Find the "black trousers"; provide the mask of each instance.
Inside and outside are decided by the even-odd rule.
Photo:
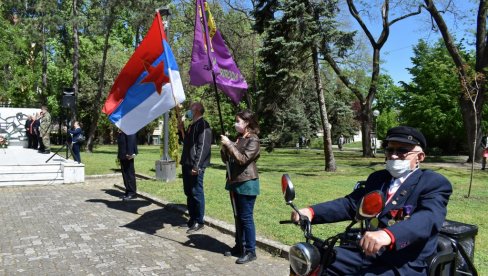
[[[137,190],[136,183],[135,172],[134,159],[129,160],[125,159],[121,160],[120,159],[121,168],[124,184],[126,190],[125,195],[135,195]]]

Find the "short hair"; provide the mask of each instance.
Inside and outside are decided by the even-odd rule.
[[[202,103],[200,102],[195,102],[190,105],[198,109],[201,115],[203,115],[205,113],[205,109]]]
[[[246,109],[241,111],[236,114],[236,117],[238,117],[247,122],[248,124],[249,132],[253,133],[257,135],[260,133],[259,125],[257,120],[255,116],[250,110]]]
[[[41,108],[41,110],[45,110],[48,111],[48,107],[46,105],[42,105]]]

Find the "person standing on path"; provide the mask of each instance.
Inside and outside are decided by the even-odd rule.
[[[488,156],[488,132],[486,132],[486,134],[482,137],[480,146],[483,148],[482,157],[482,166],[481,170],[485,170]]]
[[[33,137],[30,131],[30,127],[33,121],[33,117],[30,115],[29,115],[25,122],[24,129],[25,127],[25,132],[28,142],[27,148],[33,148]]]
[[[235,216],[236,234],[236,245],[229,252],[223,253],[227,256],[234,255],[238,255],[237,264],[242,264],[247,263],[256,259],[256,234],[253,216],[254,207],[256,199],[259,194],[259,178],[256,163],[260,156],[259,126],[255,117],[252,112],[247,109],[236,114],[236,118],[235,128],[238,133],[238,137],[236,142],[232,142],[227,136],[221,135],[222,148],[221,153],[222,161],[228,164],[230,175],[227,175],[226,190],[230,191],[233,198]],[[244,251],[241,249],[244,245]]]
[[[343,135],[341,134],[338,140],[338,146],[341,152],[343,150],[343,146],[345,143],[345,139]]]
[[[123,201],[134,199],[136,195],[137,190],[135,174],[134,158],[138,154],[137,141],[136,134],[128,135],[119,129],[117,140],[118,148],[118,158],[120,162],[124,185],[125,187],[125,194],[122,198]]]
[[[50,142],[51,120],[51,116],[48,110],[48,106],[42,106],[41,109],[41,115],[39,131],[40,131],[40,136],[41,146],[39,150],[40,153],[46,154],[50,154]]]
[[[71,142],[71,146],[73,153],[74,160],[79,163],[81,163],[80,150],[80,146],[81,148],[82,141],[80,141],[80,136],[81,136],[83,132],[79,122],[75,121],[70,129],[66,129],[66,131],[70,134],[71,138],[70,140]]]
[[[187,198],[187,207],[190,217],[187,223],[182,227],[188,227],[187,233],[192,233],[201,230],[204,226],[205,201],[203,184],[205,169],[210,163],[211,151],[212,132],[209,123],[203,117],[205,110],[203,105],[198,102],[194,102],[190,107],[186,114],[188,119],[193,120],[186,131],[181,120],[178,126],[183,139],[183,147],[181,159],[184,192]]]

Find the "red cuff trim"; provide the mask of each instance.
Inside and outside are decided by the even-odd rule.
[[[395,238],[392,232],[389,230],[385,228],[381,230],[385,231],[388,234],[391,240],[391,244],[388,246],[388,250],[392,250],[394,247],[395,242]]]
[[[308,208],[311,214],[310,222],[311,220],[312,222],[314,215],[315,217],[315,213],[312,207],[310,207]]]

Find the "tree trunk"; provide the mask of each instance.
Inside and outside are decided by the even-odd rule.
[[[114,13],[115,5],[113,5],[108,16],[108,23],[106,27],[106,31],[104,45],[102,61],[101,68],[99,76],[99,81],[97,94],[95,98],[96,99],[92,106],[92,121],[90,125],[90,130],[87,138],[87,152],[93,152],[94,142],[95,137],[101,110],[102,102],[97,101],[105,97],[102,97],[105,81],[104,79],[107,55],[108,50],[110,46],[109,44],[109,40],[113,23],[115,19],[113,13]]]
[[[324,132],[323,140],[324,144],[325,167],[325,171],[336,171],[336,164],[334,156],[332,149],[331,130],[329,126],[327,111],[324,98],[323,91],[323,87],[321,81],[319,67],[317,47],[312,46],[312,57],[313,63],[314,77],[319,104],[322,125]]]
[[[45,28],[43,23],[41,28],[42,30],[42,87],[42,98],[41,103],[46,104],[47,98],[46,100],[47,94],[47,89],[48,85],[47,76],[48,65],[47,54],[46,37],[45,39],[46,33]]]
[[[74,91],[75,102],[77,102],[79,89],[79,36],[78,31],[77,8],[77,0],[73,0],[73,19],[74,17],[73,26],[73,41],[74,39],[73,48],[73,80],[72,87]],[[75,121],[77,120],[77,108],[75,104],[72,120]]]
[[[461,97],[460,102],[461,112],[465,128],[467,141],[468,150],[469,154],[467,162],[472,162],[472,155],[474,151],[475,153],[474,161],[481,161],[482,150],[480,146],[481,136],[482,138],[481,123],[481,114],[482,108],[479,104],[485,100],[481,99],[485,94],[480,91],[479,97],[476,102],[475,110],[474,111],[473,103],[468,99]],[[476,141],[476,144],[473,142]]]
[[[372,132],[371,124],[372,126],[371,114],[370,109],[371,111],[371,103],[369,103],[369,107],[365,105],[361,105],[361,128],[362,134],[361,132],[362,139],[363,157],[373,157],[373,153],[371,147],[371,130]]]

